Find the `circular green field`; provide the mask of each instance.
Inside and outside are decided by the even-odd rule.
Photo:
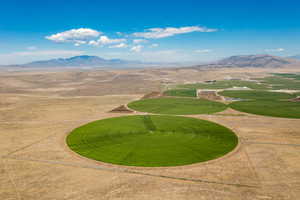
[[[271,100],[276,101],[274,100],[290,99],[296,96],[287,93],[277,92],[262,91],[256,90],[225,90],[227,91],[219,92],[220,95],[235,98],[240,98],[246,100]]]
[[[289,99],[296,98],[297,94],[292,95],[292,94],[276,92],[260,91],[225,91],[220,93],[221,95],[230,97],[239,98],[243,99],[243,101],[239,101],[229,104],[230,107],[236,110],[253,114],[269,116],[277,117],[290,118],[300,118],[300,102],[293,102]]]
[[[285,100],[281,100],[283,101],[240,101],[229,104],[230,107],[236,110],[253,114],[268,116],[287,118],[300,118],[300,102],[293,102]]]
[[[197,97],[197,90],[195,89],[171,89],[173,90],[168,90],[164,92],[164,95],[169,96],[185,97]]]
[[[226,109],[227,107],[224,103],[215,102],[203,99],[181,98],[153,98],[151,99],[145,99],[132,102],[128,104],[128,107],[134,110],[151,113],[164,114],[186,115],[197,114],[209,114],[222,111]]]
[[[238,142],[237,136],[229,129],[217,124],[208,121],[185,117],[160,115],[137,115],[135,116],[129,116],[105,119],[93,122],[80,127],[72,131],[67,138],[67,145],[74,151],[83,156],[100,161],[119,165],[152,167],[167,166],[178,166],[201,162],[221,157],[234,149]]]

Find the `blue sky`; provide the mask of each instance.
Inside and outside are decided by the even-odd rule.
[[[300,2],[295,0],[249,0],[245,1],[229,0],[212,0],[208,1],[194,0],[159,0],[148,1],[144,0],[116,0],[112,1],[78,0],[28,0],[24,1],[18,0],[1,1],[0,14],[0,64],[24,63],[36,60],[60,57],[66,57],[83,54],[95,55],[107,58],[118,58],[151,61],[176,62],[204,62],[219,59],[227,56],[243,54],[269,54],[285,56],[300,54]]]

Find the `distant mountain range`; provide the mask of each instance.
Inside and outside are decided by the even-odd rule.
[[[118,59],[106,59],[96,56],[81,55],[68,58],[62,58],[46,60],[38,61],[33,62],[21,65],[11,65],[12,67],[31,68],[44,68],[67,67],[76,67],[80,68],[85,67],[120,68],[152,67],[154,66],[159,67],[166,67],[191,66],[191,64],[185,63],[161,63],[155,62],[151,63],[149,62],[133,61]],[[195,65],[192,67],[246,67],[269,68],[276,68],[283,67],[287,66],[300,67],[300,56],[295,56],[286,58],[277,56],[267,55],[241,55],[237,56],[232,56],[212,63]]]
[[[294,56],[290,56],[289,58],[300,60],[300,55],[296,55]]]
[[[119,59],[106,59],[96,56],[80,55],[82,56],[76,56],[68,58],[62,58],[46,60],[38,61],[33,62],[21,65],[21,66],[26,67],[107,67],[119,65],[139,65],[143,64],[142,62],[138,61],[131,61]]]
[[[298,62],[297,60],[290,58],[286,58],[277,56],[267,55],[241,55],[239,56],[232,56],[228,58],[226,58],[217,62],[218,65],[222,65],[238,67],[263,67],[276,68],[286,66],[284,65],[294,64]]]

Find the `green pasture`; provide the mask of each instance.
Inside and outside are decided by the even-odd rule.
[[[226,154],[234,149],[238,142],[237,136],[229,129],[215,123],[203,120],[192,118],[175,116],[159,115],[137,115],[135,116],[129,116],[105,119],[89,123],[73,130],[67,137],[67,144],[72,150],[81,155],[88,158],[104,162],[121,165],[150,167],[171,166],[177,166],[191,164],[218,158]]]

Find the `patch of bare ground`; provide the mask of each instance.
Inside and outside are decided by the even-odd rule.
[[[157,92],[153,91],[155,92],[151,92],[149,93],[144,95],[141,99],[157,98],[164,96],[163,95],[161,92]]]
[[[296,97],[296,98],[291,99],[291,101],[296,102],[300,102],[300,97]]]
[[[211,90],[197,90],[197,96],[200,98],[209,99],[207,100],[216,101],[222,101],[220,102],[224,101],[224,97],[219,95],[218,95],[217,91]]]
[[[246,115],[250,116],[248,115],[250,114],[242,112],[235,110],[231,108],[227,108],[226,110],[213,114],[213,115],[228,116],[248,116]]]
[[[130,109],[125,105],[121,105],[115,108],[108,112],[115,113],[133,113],[134,111]]]
[[[92,121],[117,116],[130,115],[130,113],[112,113],[108,111],[142,97],[146,92],[159,91],[160,86],[157,82],[141,80],[141,76],[123,76],[131,71],[112,71],[108,73],[99,71],[82,73],[72,72],[29,72],[0,75],[1,82],[5,82],[5,77],[13,78],[22,81],[24,86],[14,85],[14,81],[6,83],[5,87],[0,86],[0,199],[8,200],[13,199],[31,200],[40,199],[81,199],[126,199],[130,200],[163,199],[252,200],[256,199],[289,200],[296,200],[300,195],[300,119],[289,119],[266,117],[242,113],[231,109],[211,115],[196,115],[192,117],[210,120],[223,125],[231,129],[238,135],[240,143],[238,148],[233,152],[217,160],[180,167],[147,168],[131,167],[124,167],[106,164],[83,158],[70,151],[65,144],[65,137],[74,128]],[[167,77],[175,81],[181,82],[188,73],[188,69],[183,69],[183,75],[166,68],[160,75],[156,70],[145,70],[138,73],[148,73],[147,77],[154,76],[158,79]],[[236,71],[229,69],[228,71],[214,72],[216,77],[223,77],[231,72],[236,75],[245,76],[263,75],[267,71],[244,71],[240,69]],[[60,91],[28,91],[35,88],[47,88],[49,81],[56,88],[73,86],[76,90]],[[28,76],[33,76],[39,80],[28,83]],[[190,80],[202,80],[197,78],[192,75]],[[108,76],[101,77],[100,73],[104,73]],[[205,73],[201,71],[200,78]],[[25,85],[28,90],[24,90]],[[54,81],[55,77],[59,80]]]

